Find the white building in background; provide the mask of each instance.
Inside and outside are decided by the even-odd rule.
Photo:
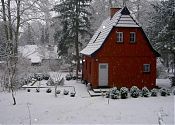
[[[29,60],[31,63],[31,65],[43,65],[45,63],[52,61],[58,61],[57,46],[48,45],[44,46],[34,45],[26,45],[24,46],[19,46],[19,53],[21,53],[23,57],[29,59]]]

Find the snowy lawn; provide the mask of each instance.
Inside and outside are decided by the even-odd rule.
[[[76,92],[75,97],[70,97],[70,95],[63,95],[63,91],[64,89],[72,91],[72,87],[59,87],[61,93],[58,97],[54,97],[54,91],[51,93],[46,93],[46,88],[41,88],[39,93],[36,92],[35,89],[31,89],[31,92],[27,92],[27,90],[21,90],[16,93],[17,105],[13,106],[12,98],[10,93],[6,93],[2,92],[0,94],[0,124],[30,124],[30,116],[31,118],[31,123],[34,124],[95,124],[122,124],[120,123],[129,124],[158,124],[158,112],[162,111],[168,116],[164,116],[163,119],[166,124],[174,124],[174,120],[175,96],[171,96],[161,97],[163,96],[144,98],[145,97],[133,98],[129,97],[128,99],[121,99],[115,100],[109,99],[109,105],[107,98],[99,97],[90,97],[87,91],[86,86],[82,84],[79,81],[77,82],[73,80],[71,81],[66,81],[66,86],[75,86]]]

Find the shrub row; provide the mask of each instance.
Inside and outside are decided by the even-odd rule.
[[[147,97],[151,96],[154,97],[158,96],[158,94],[159,92],[161,96],[169,96],[171,92],[170,91],[169,89],[162,88],[159,90],[154,88],[151,90],[150,90],[146,87],[144,87],[140,90],[137,86],[133,86],[130,88],[130,92],[128,89],[129,88],[123,87],[119,89],[116,88],[118,87],[114,87],[108,91],[107,91],[105,96],[107,97],[105,98],[118,99],[120,98],[123,99],[129,98],[128,97],[130,93],[130,96],[134,98],[138,98],[139,96],[143,97]],[[175,94],[175,89],[173,92],[174,96]]]
[[[64,90],[63,93],[64,95],[68,95],[69,93],[69,91],[68,90]],[[46,93],[51,93],[52,91],[49,87],[47,90],[46,88]],[[72,97],[76,96],[75,95],[75,92],[71,92],[70,95]],[[61,90],[57,90],[56,93],[56,94],[60,94],[61,92]],[[39,93],[40,91],[40,89],[38,88],[36,88],[36,92]],[[31,90],[32,89],[27,89],[27,92],[30,92]]]

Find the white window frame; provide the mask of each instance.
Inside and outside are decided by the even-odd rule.
[[[136,41],[136,33],[134,32],[130,32],[130,43],[135,43]]]
[[[151,69],[150,64],[143,64],[143,72],[148,73],[149,73]]]
[[[123,32],[116,32],[116,42],[119,43],[123,43]]]

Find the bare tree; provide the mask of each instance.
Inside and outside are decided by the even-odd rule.
[[[18,42],[20,33],[20,29],[23,25],[24,23],[32,20],[33,19],[42,19],[42,18],[38,16],[42,15],[40,14],[36,16],[34,12],[38,12],[38,10],[36,4],[39,1],[37,0],[1,0],[1,11],[4,28],[6,43],[5,50],[5,54],[1,55],[0,56],[6,61],[6,65],[8,78],[8,84],[10,89],[12,93],[13,103],[14,101],[13,105],[16,105],[16,100],[14,94],[14,90],[16,73],[18,60]]]

